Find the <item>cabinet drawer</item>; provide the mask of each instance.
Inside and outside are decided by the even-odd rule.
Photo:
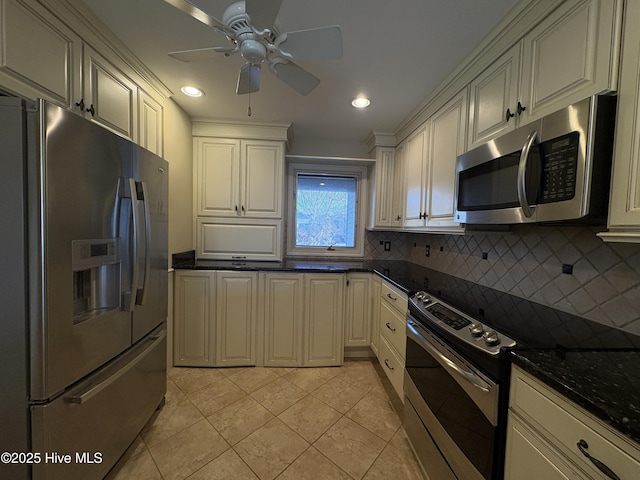
[[[406,351],[406,317],[399,315],[397,311],[386,302],[382,302],[380,313],[380,331],[392,347],[394,347],[400,357],[404,360]]]
[[[407,295],[391,285],[383,281],[382,285],[381,294],[382,298],[390,305],[393,305],[399,313],[403,316],[405,316],[408,309],[408,300]]]
[[[512,410],[529,422],[553,443],[557,445],[576,465],[596,478],[605,478],[590,460],[579,451],[577,444],[583,439],[588,446],[587,452],[594,458],[608,466],[621,478],[635,478],[640,470],[640,450],[630,442],[598,422],[579,408],[516,368],[514,370],[510,401]]]
[[[404,402],[403,388],[404,368],[404,361],[399,358],[384,336],[380,336],[379,355],[379,360],[382,367],[399,397]]]

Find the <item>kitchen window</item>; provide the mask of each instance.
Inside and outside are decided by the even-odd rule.
[[[325,256],[362,256],[364,251],[363,247],[364,235],[364,221],[360,198],[366,185],[366,169],[361,167],[314,165],[291,164],[289,170],[289,221],[287,254],[292,255]]]

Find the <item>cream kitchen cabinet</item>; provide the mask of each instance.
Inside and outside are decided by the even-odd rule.
[[[468,148],[472,149],[506,132],[514,129],[517,123],[519,114],[518,105],[518,99],[520,76],[521,44],[520,41],[470,83]]]
[[[599,234],[604,241],[631,242],[640,243],[640,2],[625,2],[623,46],[621,56],[614,154],[608,221],[609,231]]]
[[[262,313],[264,325],[264,366],[295,367],[303,366],[303,341],[304,317],[304,273],[278,272],[276,273],[261,273],[262,305]]]
[[[468,105],[467,100],[467,89],[464,89],[434,114],[430,121],[430,138],[428,144],[428,163],[430,167],[428,190],[428,204],[425,209],[426,225],[428,229],[445,230],[450,229],[454,231],[461,229],[459,224],[454,221],[454,202],[457,156],[465,152]]]
[[[0,38],[2,38],[2,50],[0,54],[0,88],[17,95],[32,99],[43,98],[70,109],[78,108],[74,105],[82,96],[81,74],[82,66],[82,40],[69,28],[38,3],[15,0],[0,0]]]
[[[374,354],[378,357],[379,348],[380,326],[382,279],[376,274],[372,275],[371,290],[371,341],[370,346]]]
[[[389,227],[392,225],[394,185],[394,164],[395,148],[391,147],[376,147],[375,178],[374,190],[372,193],[372,213],[373,217],[371,222],[372,228]]]
[[[258,272],[236,271],[218,271],[216,280],[215,361],[217,366],[247,366],[256,365],[257,315],[258,303],[257,299],[258,287]]]
[[[199,259],[227,259],[240,261],[249,260],[282,260],[282,221],[278,221],[255,219],[249,220],[230,218],[197,217],[196,222],[196,254]]]
[[[305,274],[304,284],[305,290],[304,353],[304,366],[337,366],[343,364],[344,344],[344,290],[345,274],[318,273],[316,274]]]
[[[258,281],[256,272],[176,270],[174,287],[174,365],[179,366],[244,366],[256,364],[257,313],[257,301]]]
[[[522,73],[520,92],[521,104],[527,109],[521,114],[520,123],[524,124],[592,95],[617,90],[622,11],[622,1],[610,0],[571,0],[563,3],[523,38]]]
[[[537,480],[541,478],[548,480],[570,479],[575,480],[603,480],[616,477],[604,474],[581,450],[608,468],[621,479],[637,479],[640,472],[640,446],[610,428],[572,402],[552,390],[514,365],[510,390],[505,471],[505,480]]]
[[[617,89],[618,54],[620,47],[620,29],[622,2],[611,0],[571,0],[562,4],[511,48],[472,81],[470,87],[468,148],[471,149],[494,138],[499,135],[594,94],[606,93]]]
[[[379,329],[378,360],[400,399],[404,402],[403,384],[406,348],[406,315],[408,308],[408,298],[406,294],[388,282],[383,280],[381,284],[381,290],[378,298],[379,306]]]
[[[84,77],[85,81],[84,94],[80,108],[84,107],[85,115],[91,120],[128,139],[137,139],[137,113],[138,108],[137,87],[129,78],[104,57],[86,44],[84,50]]]
[[[346,307],[345,330],[345,339],[344,344],[345,348],[352,347],[369,347],[371,343],[371,273],[348,273],[346,277]]]
[[[405,178],[405,208],[403,226],[408,227],[417,227],[433,231],[447,231],[454,232],[460,230],[459,224],[453,220],[455,184],[455,168],[457,156],[464,151],[466,143],[466,130],[468,110],[466,88],[434,113],[416,133],[409,137],[404,146]]]
[[[247,140],[195,137],[194,142],[195,163],[194,180],[196,188],[196,215],[203,216],[281,219],[284,178],[284,142],[263,140]]]
[[[423,227],[426,221],[427,201],[428,167],[426,154],[428,137],[429,121],[420,128],[407,139],[401,146],[403,151],[404,171],[404,199],[405,197],[403,224],[404,227]]]
[[[214,345],[215,333],[215,307],[216,273],[209,271],[185,270],[176,270],[174,278],[174,366],[215,366],[215,349]]]
[[[163,156],[163,105],[151,95],[142,90],[138,90],[138,117],[139,121],[138,134],[138,143],[143,147],[159,156]]]

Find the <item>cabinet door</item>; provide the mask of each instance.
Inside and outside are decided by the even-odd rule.
[[[517,122],[517,109],[521,46],[520,42],[490,66],[471,83],[470,92],[468,149],[474,148],[494,138],[503,133],[514,129]]]
[[[214,321],[215,307],[214,303],[215,293],[215,272],[184,271],[178,270],[175,275],[174,292],[174,366],[214,366]]]
[[[282,205],[284,174],[284,152],[282,142],[254,141],[242,141],[243,170],[241,174],[242,181],[241,190],[240,215],[255,218],[282,218]]]
[[[454,227],[459,225],[453,221],[456,171],[456,160],[458,155],[464,152],[466,136],[467,114],[467,90],[465,89],[432,116],[431,123],[428,159],[430,167],[429,198],[430,196],[427,227]]]
[[[345,347],[366,347],[370,346],[371,340],[371,306],[370,302],[371,296],[371,274],[365,273],[352,273],[347,275],[347,291],[346,332]]]
[[[139,111],[138,115],[139,121],[139,133],[138,144],[159,156],[163,156],[163,109],[162,105],[149,95],[143,91],[139,91]]]
[[[640,2],[625,2],[625,21],[619,85],[614,153],[608,222],[609,232],[598,234],[606,241],[635,242],[640,244]]]
[[[393,227],[402,227],[404,220],[405,188],[405,163],[404,158],[405,146],[400,144],[397,148],[395,153],[393,175],[393,195],[392,202],[391,225]]]
[[[375,188],[373,202],[373,227],[386,227],[391,226],[394,188],[394,148],[386,147],[377,147],[376,152],[375,175]]]
[[[202,259],[249,260],[269,260],[273,261],[282,260],[282,221],[233,219],[196,218],[196,231],[197,257]]]
[[[256,364],[256,338],[257,314],[256,310],[257,288],[257,272],[235,272],[219,271],[217,275],[216,314],[216,366],[248,366]]]
[[[341,365],[343,361],[343,318],[344,274],[305,274],[305,303],[304,366],[334,366]]]
[[[68,108],[75,108],[74,103],[80,100],[81,90],[82,41],[75,34],[36,2],[23,2],[16,0],[0,0],[0,36],[2,43],[0,50],[0,82],[4,88],[16,94],[30,99],[43,98]]]
[[[505,468],[505,480],[564,480],[584,478],[569,467],[568,463],[557,454],[558,449],[547,444],[522,423],[511,411],[508,425]]]
[[[264,293],[263,297],[264,331],[264,366],[297,367],[302,365],[302,344],[303,322],[304,317],[303,304],[304,275],[293,273],[269,273],[264,275],[263,282]]]
[[[380,327],[381,297],[382,280],[376,275],[372,275],[371,292],[371,300],[370,302],[372,310],[371,317],[371,341],[370,346],[375,355],[378,356],[379,343]]]
[[[426,156],[427,124],[407,140],[404,152],[405,184],[405,200],[403,226],[410,227],[415,227],[424,226],[425,221],[424,217],[426,213],[426,196],[427,174]]]
[[[564,3],[548,17],[523,38],[523,74],[520,94],[522,103],[526,108],[521,121],[526,122],[533,120],[594,94],[617,90],[618,55],[620,43],[620,22],[622,3],[612,0],[571,0]]]
[[[137,88],[135,84],[107,60],[85,44],[84,51],[85,107],[87,110],[86,117],[126,138],[131,139],[137,138]]]
[[[194,183],[196,192],[196,215],[203,216],[237,217],[239,212],[240,158],[240,140],[222,139],[196,138],[194,143],[195,167]]]

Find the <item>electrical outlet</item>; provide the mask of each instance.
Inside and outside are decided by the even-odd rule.
[[[444,251],[444,247],[442,246],[440,246],[439,251],[442,252]]]
[[[488,254],[487,252],[483,252],[482,255],[482,259],[486,260],[487,258],[488,260]]]
[[[426,245],[425,248],[425,256],[428,257],[430,256],[430,245]]]
[[[385,241],[384,244],[384,251],[390,251],[391,249],[391,245],[390,241]]]
[[[562,273],[565,274],[570,274],[570,276],[573,272],[573,265],[571,264],[563,264],[562,267]]]

